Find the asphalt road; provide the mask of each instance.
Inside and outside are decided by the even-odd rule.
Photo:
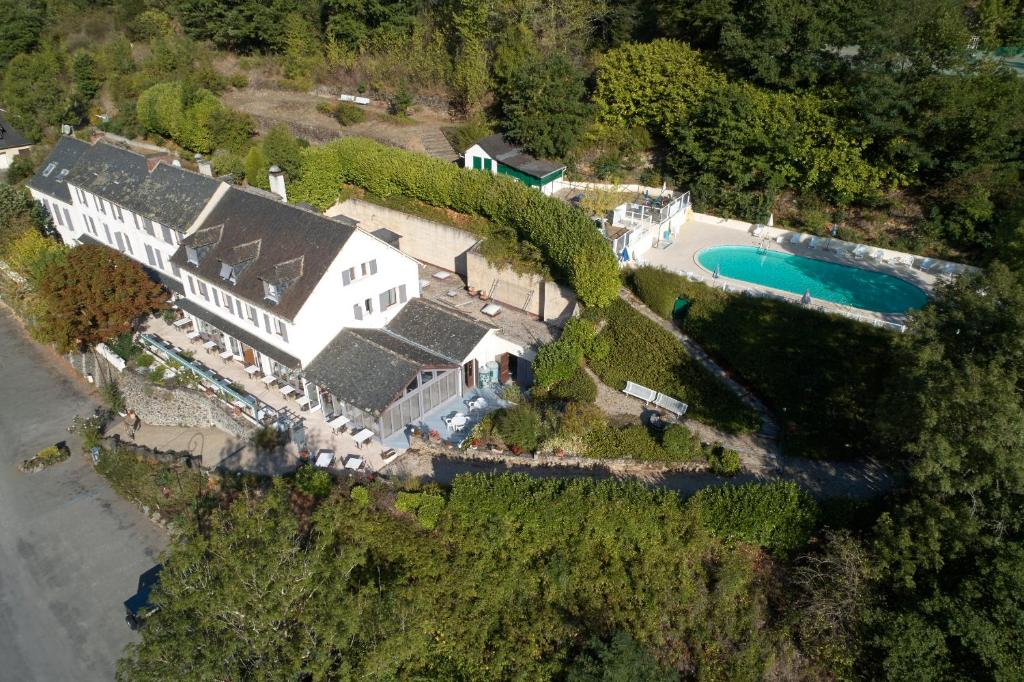
[[[164,533],[127,502],[121,499],[83,459],[75,443],[71,459],[34,474],[19,474],[15,465],[41,448],[67,438],[66,427],[75,414],[90,415],[96,403],[76,380],[58,365],[59,360],[30,341],[8,310],[0,306],[0,680],[58,682],[112,679],[123,646],[135,637],[124,621],[123,601],[135,593],[138,576],[153,565],[159,552],[166,544]]]

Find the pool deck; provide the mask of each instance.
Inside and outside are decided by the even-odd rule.
[[[792,232],[779,227],[769,228],[772,238],[766,239],[754,236],[752,224],[695,213],[682,227],[679,234],[669,247],[649,249],[638,260],[638,265],[651,265],[698,278],[710,286],[737,292],[744,290],[761,291],[800,305],[801,295],[723,276],[713,279],[713,273],[698,262],[697,254],[705,248],[717,246],[764,246],[770,251],[792,254],[895,276],[920,288],[930,295],[942,280],[940,276],[906,265],[897,265],[865,258],[855,259],[847,254],[856,244],[835,239],[825,240],[815,249],[806,244],[779,243],[774,238]],[[880,313],[815,299],[812,306],[817,309],[853,317],[899,325],[906,319],[904,314]],[[908,253],[917,263],[920,258]],[[887,256],[896,252],[883,250]]]

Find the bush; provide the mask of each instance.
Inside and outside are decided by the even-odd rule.
[[[494,413],[494,424],[498,433],[506,444],[511,447],[516,447],[527,452],[535,451],[540,438],[541,421],[539,414],[531,407],[527,405],[516,405],[509,408],[504,408]]]
[[[632,271],[628,284],[648,306],[668,319],[676,297],[681,295],[691,303],[681,327],[722,364],[740,375],[747,385],[789,423],[783,424],[782,440],[788,452],[815,457],[845,457],[868,453],[875,414],[873,407],[888,378],[897,372],[892,360],[891,334],[860,322],[771,299],[731,295],[663,270],[646,267]]]
[[[148,368],[154,363],[155,359],[152,355],[142,352],[135,356],[133,361],[136,366],[142,368]]]
[[[32,458],[22,463],[20,468],[25,471],[36,471],[66,460],[70,457],[70,450],[66,445],[60,444],[47,447],[41,450]]]
[[[622,300],[617,300],[601,312],[607,322],[597,341],[608,343],[608,353],[602,358],[588,355],[588,364],[604,383],[616,389],[624,388],[626,381],[632,381],[681,400],[689,405],[689,415],[728,432],[745,432],[753,430],[759,423],[756,413],[748,407],[722,383],[689,355],[678,339]]]
[[[519,239],[537,246],[555,277],[570,284],[585,305],[605,306],[616,298],[620,284],[619,267],[606,240],[581,210],[506,177],[460,169],[439,159],[386,146],[364,138],[349,137],[304,150],[303,178],[288,189],[295,201],[304,201],[324,209],[334,204],[344,183],[352,184],[380,197],[402,195],[433,205],[486,218],[498,226],[514,230]]]
[[[15,185],[31,177],[35,172],[35,167],[29,155],[25,154],[19,154],[13,158],[7,171],[6,180],[8,184]]]
[[[535,384],[542,389],[571,379],[578,373],[585,354],[591,349],[596,332],[596,327],[592,321],[580,318],[572,318],[566,324],[559,339],[541,347],[534,362]]]
[[[569,403],[564,409],[559,426],[559,431],[562,436],[575,437],[584,436],[593,431],[607,427],[607,422],[604,412],[597,406],[590,403]]]
[[[330,493],[333,482],[331,475],[326,470],[309,465],[301,466],[296,472],[294,480],[295,486],[305,494],[315,498],[320,499],[327,497]]]
[[[368,489],[364,486],[356,486],[351,489],[350,494],[352,500],[360,507],[367,507],[369,504],[370,498]]]
[[[409,108],[413,102],[412,96],[403,86],[389,98],[388,113],[395,116],[406,116]]]
[[[148,376],[148,380],[153,383],[156,384],[162,383],[165,377],[166,372],[166,368],[162,365],[154,368],[149,372]]]
[[[739,453],[734,450],[726,448],[720,445],[713,446],[707,456],[708,462],[712,472],[721,475],[730,477],[739,473],[741,469],[741,459]]]
[[[272,426],[267,425],[255,430],[250,437],[250,444],[259,451],[272,451],[284,444],[284,438],[282,433]]]
[[[433,494],[405,492],[398,492],[395,504],[397,510],[414,515],[421,527],[427,530],[431,530],[435,528],[445,505],[445,501],[442,496]]]
[[[576,370],[570,377],[555,384],[550,393],[554,397],[561,400],[586,403],[593,403],[597,396],[597,386],[591,378],[582,367],[577,366]]]
[[[110,340],[106,344],[111,351],[127,362],[138,356],[142,353],[142,349],[134,343],[131,333],[126,332]]]
[[[805,546],[817,520],[818,508],[813,499],[793,482],[774,482],[770,483],[750,483],[738,486],[727,485],[702,489],[687,501],[687,506],[703,527],[713,534],[726,540],[736,539],[757,544],[775,553],[785,556]]]
[[[111,380],[103,385],[100,390],[101,396],[104,402],[111,411],[115,413],[123,413],[126,409],[125,398],[116,381]]]
[[[609,427],[593,430],[585,436],[584,440],[589,456],[600,459],[632,459],[642,461],[668,461],[668,454],[652,437],[647,428],[639,424],[633,424],[620,429]]]
[[[680,424],[673,424],[666,429],[662,437],[662,446],[669,458],[675,461],[691,461],[704,459],[704,455],[701,445],[700,439],[684,426]]]
[[[345,126],[353,125],[362,122],[365,118],[365,112],[357,105],[346,102],[339,102],[334,109],[332,114],[335,119],[340,125]]]

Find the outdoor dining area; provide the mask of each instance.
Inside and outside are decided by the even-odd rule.
[[[409,426],[403,431],[384,439],[385,448],[408,448],[417,442],[428,443],[444,443],[457,446],[468,439],[474,428],[487,413],[507,405],[494,390],[479,388],[469,393],[455,397]]]

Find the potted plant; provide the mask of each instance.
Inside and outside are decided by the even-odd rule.
[[[432,429],[429,432],[429,441],[432,443],[440,443],[441,439],[440,433],[436,430]]]

